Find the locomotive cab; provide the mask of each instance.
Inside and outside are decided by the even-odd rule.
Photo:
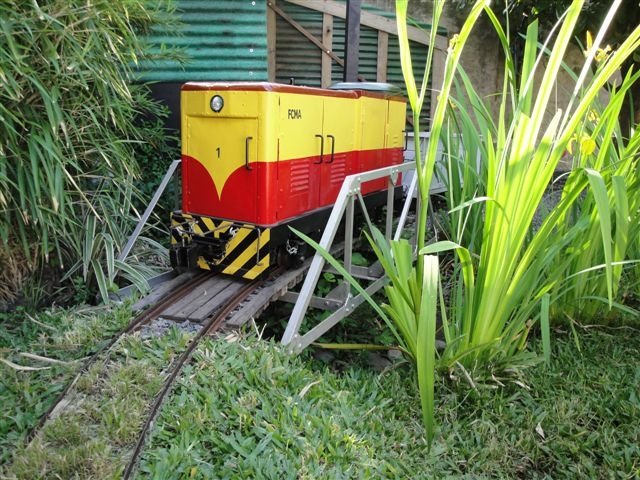
[[[405,101],[395,91],[375,89],[367,85],[338,85],[334,90],[264,83],[186,83],[181,91],[182,185],[182,209],[172,213],[172,235],[171,264],[178,269],[197,267],[251,279],[261,276],[284,252],[295,256],[301,245],[291,238],[289,225],[310,234],[322,230],[346,175],[402,162]],[[386,188],[385,180],[363,184],[363,194],[373,194]]]

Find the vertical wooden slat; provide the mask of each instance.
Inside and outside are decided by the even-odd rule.
[[[436,48],[433,55],[432,74],[432,84],[430,108],[430,128],[433,120],[438,99],[443,83],[444,77],[446,58],[446,51],[442,49]]]
[[[387,69],[388,47],[388,33],[378,30],[378,39],[377,62],[377,71],[376,82],[387,82]]]
[[[322,43],[324,47],[331,51],[333,47],[333,16],[326,13],[323,16],[323,24]],[[321,85],[324,89],[331,85],[332,78],[332,60],[329,54],[323,50],[321,69]]]
[[[267,66],[268,72],[268,78],[269,82],[275,82],[276,76],[276,14],[273,9],[267,7],[267,52],[268,62]],[[269,4],[275,5],[276,0],[269,0]]]

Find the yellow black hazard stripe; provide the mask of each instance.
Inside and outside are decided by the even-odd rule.
[[[171,215],[172,235],[171,237],[172,243],[179,243],[186,233],[189,238],[193,234],[203,236],[211,236],[214,238],[220,238],[221,234],[228,232],[235,223],[224,220],[218,220],[208,217],[172,212]]]
[[[227,243],[224,258],[219,262],[223,266],[222,273],[232,275],[239,275],[248,279],[254,279],[270,265],[270,229],[258,229],[254,227],[250,228],[240,227],[231,240]]]
[[[218,259],[206,258],[202,255],[198,259],[198,266],[203,269],[210,270],[215,269],[225,274],[237,276],[249,279],[255,279],[271,265],[271,254],[270,250],[271,228],[259,228],[253,225],[245,224],[236,224],[230,221],[213,219],[213,218],[178,212],[172,212],[171,219],[171,240],[172,244],[190,243],[196,236],[216,239],[229,238],[224,245],[224,256]]]

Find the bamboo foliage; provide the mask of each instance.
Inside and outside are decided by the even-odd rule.
[[[147,135],[135,119],[141,114],[159,114],[158,107],[150,101],[145,87],[132,85],[133,67],[144,50],[138,34],[148,32],[155,21],[169,22],[170,4],[164,1],[152,4],[140,0],[73,2],[55,0],[43,3],[8,0],[0,3],[0,98],[0,237],[4,245],[19,244],[29,259],[36,248],[42,260],[74,274],[76,259],[81,259],[81,272],[85,281],[98,284],[103,297],[118,272],[124,272],[113,260],[136,213],[131,204],[137,193],[131,184],[138,172],[133,152],[136,143],[144,142]]]

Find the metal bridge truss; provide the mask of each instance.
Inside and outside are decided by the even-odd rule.
[[[386,284],[387,279],[378,261],[370,267],[353,265],[352,260],[354,240],[354,216],[356,200],[360,205],[367,223],[372,226],[361,192],[361,184],[386,177],[388,182],[385,227],[385,236],[389,241],[392,237],[394,210],[394,188],[398,183],[400,173],[415,171],[415,161],[402,164],[348,176],[345,179],[319,243],[324,250],[331,251],[334,244],[340,242],[336,238],[344,216],[344,248],[342,266],[357,280],[369,282],[364,289],[371,296]],[[325,267],[325,261],[321,254],[316,251],[300,292],[287,291],[281,299],[295,304],[281,342],[293,352],[300,352],[344,318],[350,315],[354,309],[366,300],[362,294],[353,295],[350,285],[346,279],[325,296],[316,295],[317,285],[323,271],[336,271]],[[416,185],[416,177],[414,174],[392,239],[398,240],[404,228]],[[300,333],[309,307],[332,311],[330,315],[305,333]]]

